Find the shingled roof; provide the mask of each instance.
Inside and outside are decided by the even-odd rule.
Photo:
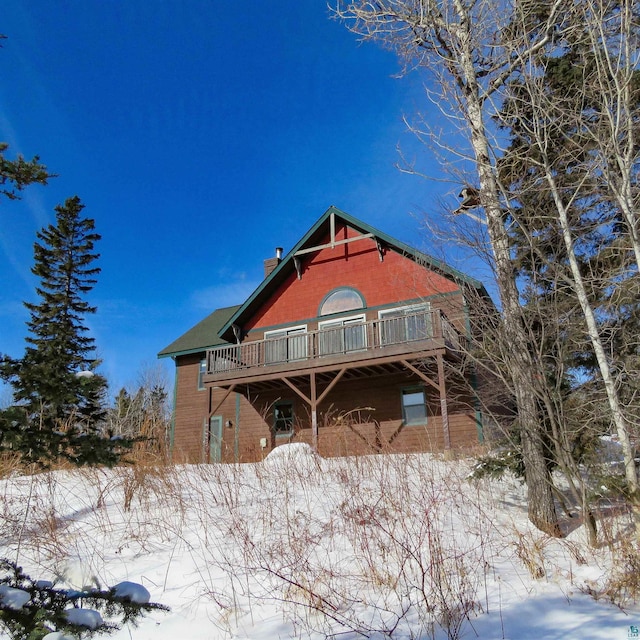
[[[210,348],[229,343],[225,340],[219,337],[220,330],[237,311],[241,305],[230,306],[216,310],[158,353],[158,358],[167,357],[172,357],[205,351]]]

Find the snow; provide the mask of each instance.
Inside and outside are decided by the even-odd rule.
[[[143,586],[137,583],[127,581],[123,581],[113,587],[115,597],[121,600],[127,600],[133,603],[141,604],[145,604],[149,602],[151,597],[150,592]]]
[[[18,588],[14,588],[3,584],[0,587],[0,602],[6,607],[12,610],[18,611],[21,610],[24,605],[28,603],[31,597],[29,593]]]
[[[117,596],[141,603],[151,600],[171,607],[171,612],[150,612],[136,628],[125,628],[110,635],[115,640],[168,640],[189,635],[190,640],[258,640],[338,637],[344,640],[479,638],[486,640],[535,640],[575,638],[582,640],[628,640],[640,622],[639,605],[621,597],[618,607],[603,594],[616,560],[610,547],[589,548],[577,517],[563,522],[567,536],[560,540],[547,537],[528,523],[523,488],[517,480],[469,482],[470,460],[444,460],[429,454],[375,456],[323,459],[305,444],[280,446],[261,463],[241,465],[187,465],[131,468],[66,470],[0,479],[1,557],[15,558],[32,578],[55,581],[57,586],[113,585]],[[603,539],[623,541],[630,536],[630,516],[609,510],[599,523]],[[66,611],[90,629],[100,624],[99,613],[84,608]],[[65,640],[51,633],[45,640]]]
[[[65,617],[69,623],[87,628],[92,630],[96,629],[103,624],[103,620],[99,612],[93,609],[77,608],[73,608],[65,610]]]

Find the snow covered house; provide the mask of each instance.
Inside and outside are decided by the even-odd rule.
[[[475,405],[470,387],[450,380],[447,364],[456,363],[469,331],[468,295],[488,297],[481,283],[331,206],[286,255],[276,249],[276,256],[265,261],[265,279],[241,305],[216,310],[159,353],[159,357],[173,357],[176,367],[175,402],[171,446],[175,461],[255,461],[263,458],[275,447],[292,441],[309,443],[324,456],[393,451],[418,451],[466,448],[482,440],[482,416]]]

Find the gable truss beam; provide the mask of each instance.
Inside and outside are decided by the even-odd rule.
[[[322,245],[318,245],[297,251],[294,255],[294,257],[299,256],[317,251],[322,249],[329,248],[334,248],[337,246],[346,244],[365,239],[374,238],[376,237],[371,233],[367,233],[341,240],[335,240],[334,242],[328,243]]]
[[[340,240],[336,240],[335,213],[330,213],[330,242],[322,245],[318,245],[297,251],[294,255],[294,257],[303,255],[327,248],[333,249],[337,246],[346,244],[364,239],[375,238],[374,234],[370,233],[363,234],[353,237]],[[381,249],[379,241],[375,241],[381,256]]]

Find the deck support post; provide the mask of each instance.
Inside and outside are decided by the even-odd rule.
[[[312,439],[313,447],[316,452],[318,451],[318,432],[317,409],[317,397],[316,376],[313,371],[310,376],[311,414],[312,428]]]
[[[438,380],[440,392],[441,417],[445,449],[447,450],[451,449],[451,444],[449,427],[448,410],[446,396],[446,391],[444,371],[444,366],[442,354],[436,355],[438,371]]]

